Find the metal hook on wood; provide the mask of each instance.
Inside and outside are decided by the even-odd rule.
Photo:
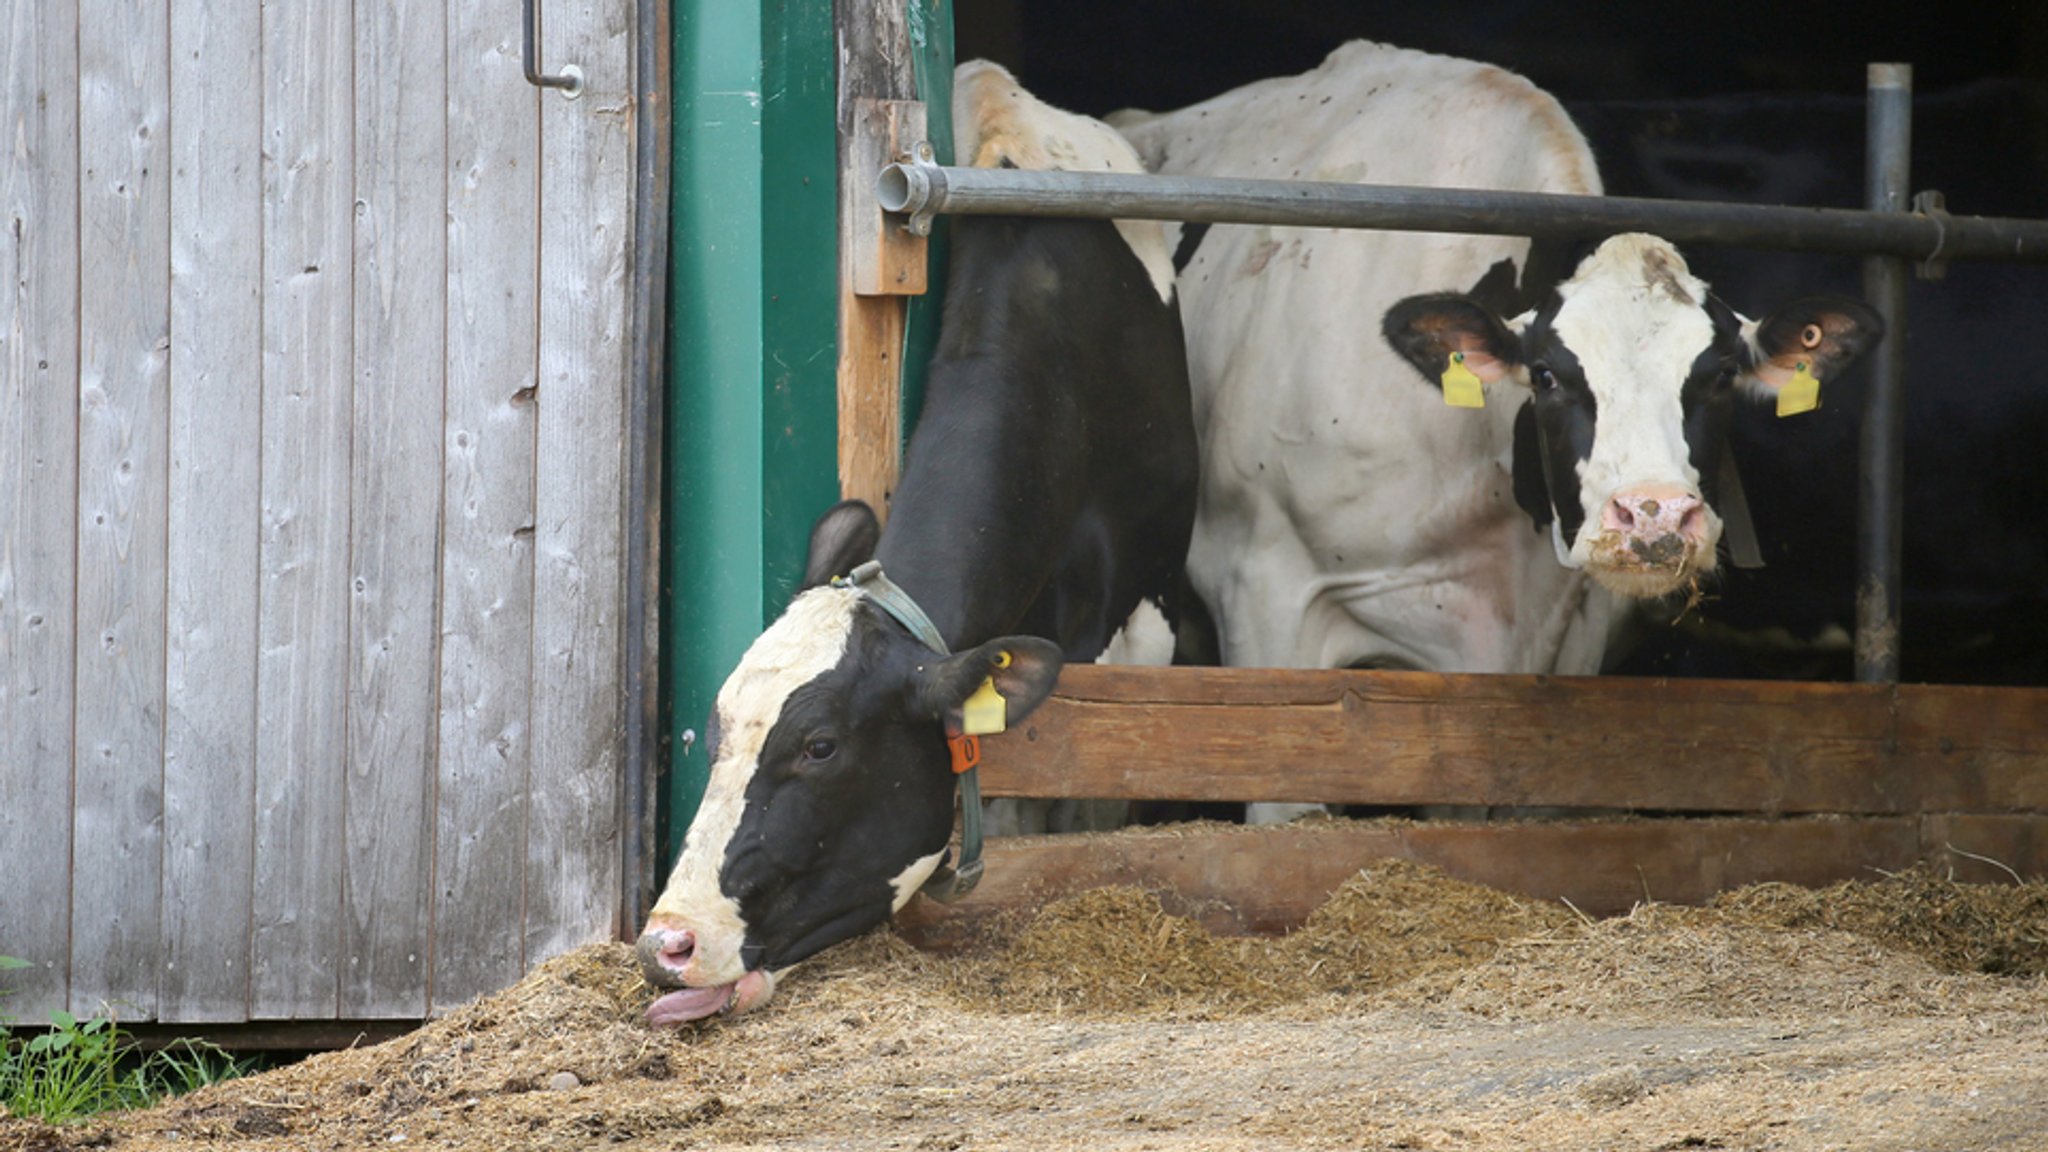
[[[559,89],[569,100],[580,96],[584,77],[581,69],[574,64],[566,65],[560,74],[542,74],[539,69],[540,41],[541,37],[536,0],[524,0],[524,37],[523,58],[524,74],[527,81],[537,87]]]

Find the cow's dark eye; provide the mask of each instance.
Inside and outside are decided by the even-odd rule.
[[[1556,387],[1557,381],[1552,371],[1547,367],[1539,365],[1532,368],[1531,375],[1533,387],[1539,392],[1548,391]]]
[[[804,755],[807,760],[814,762],[829,760],[837,751],[837,741],[829,737],[814,737],[806,743],[804,750]]]

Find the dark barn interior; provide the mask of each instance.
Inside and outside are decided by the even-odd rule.
[[[2048,215],[2048,6],[2019,2],[1879,10],[1855,2],[1646,6],[1519,2],[1426,4],[1225,0],[1136,0],[1119,4],[962,0],[956,12],[958,57],[998,59],[1049,102],[1097,116],[1121,107],[1178,108],[1256,79],[1310,69],[1343,40],[1364,38],[1496,63],[1525,75],[1562,99],[1591,141],[1611,194],[1852,208],[1863,206],[1865,65],[1903,61],[1914,66],[1913,190],[1941,189],[1952,213],[2039,219]],[[2048,326],[2039,322],[2048,276],[2038,265],[1961,263],[1909,286],[1901,679],[1928,682],[2048,685],[2048,442]],[[1619,672],[1843,680],[1852,676],[1858,442],[1865,368],[1834,383],[1819,412],[1781,423],[1764,407],[1745,408],[1734,427],[1735,448],[1767,565],[1725,574],[1704,605],[1650,634]],[[1821,291],[1861,294],[1862,267],[1856,258],[1695,247],[1693,267],[1735,305]]]
[[[958,58],[985,56],[1003,62],[1048,100],[1096,116],[1119,107],[1176,108],[1252,80],[1311,68],[1338,42],[1363,38],[1497,63],[1523,74],[1565,100],[1684,98],[1739,93],[1859,93],[1867,61],[1909,61],[1915,66],[1917,88],[1932,93],[1990,77],[2048,79],[2048,9],[2021,0],[1933,7],[1875,6],[1850,0],[1792,4],[1615,5],[1576,0],[1467,0],[1421,5],[1345,0],[1130,0],[1109,4],[1080,0],[959,0],[956,11]]]

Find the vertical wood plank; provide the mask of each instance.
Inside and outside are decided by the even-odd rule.
[[[151,1020],[157,1015],[162,875],[165,560],[167,520],[167,385],[169,302],[168,6],[158,1],[97,7],[79,24],[79,178],[80,254],[80,328],[76,742],[72,914],[74,935],[92,942],[73,951],[72,1011],[84,1014],[113,1001],[122,1019]]]
[[[263,375],[258,710],[252,1014],[258,1018],[323,1018],[338,1012],[338,980],[333,959],[340,955],[346,707],[351,398],[352,20],[346,5],[270,2],[264,11],[263,84]]]
[[[903,0],[838,0],[834,17],[841,36],[838,106],[841,179],[838,196],[840,218],[839,423],[839,469],[842,497],[865,499],[883,518],[897,478],[901,451],[901,359],[907,307],[901,296],[863,296],[856,294],[854,246],[847,241],[859,197],[854,182],[873,178],[853,171],[849,149],[857,122],[860,98],[905,99],[915,95],[914,65]]]
[[[351,1017],[421,1016],[427,1008],[433,849],[441,483],[441,431],[445,373],[447,23],[440,5],[357,5],[356,10],[356,230],[354,250],[354,437],[351,492],[349,720],[341,1014]]]
[[[171,181],[169,507],[167,572],[162,1019],[168,1022],[242,1021],[248,1012],[255,741],[258,507],[262,400],[260,0],[170,0]]]
[[[538,227],[538,95],[522,78],[519,41],[506,35],[522,14],[517,0],[450,7],[448,143],[448,326],[438,790],[435,876],[433,1006],[437,1012],[510,984],[522,974],[526,778],[530,761],[535,443],[533,323],[538,289],[534,238]]]
[[[532,964],[590,939],[617,935],[620,881],[618,787],[622,735],[620,617],[623,516],[623,419],[628,347],[625,331],[632,210],[631,0],[585,0],[548,9],[546,70],[577,63],[587,80],[578,101],[547,92],[541,99],[542,177],[536,532],[533,754],[527,842],[527,963]]]
[[[7,5],[0,26],[0,266],[8,271],[0,287],[0,430],[0,877],[0,949],[35,966],[5,975],[5,1012],[22,1019],[40,1019],[68,1004],[74,656],[73,591],[76,576],[78,301],[78,14],[75,0],[25,0]]]
[[[863,500],[885,521],[899,470],[902,436],[899,396],[906,309],[902,297],[857,297],[848,286],[842,293],[840,310],[839,401],[839,474],[842,498]]]
[[[916,100],[891,100],[862,96],[852,98],[850,109],[842,109],[845,136],[841,138],[841,190],[845,196],[840,206],[839,243],[852,290],[859,295],[922,295],[928,290],[928,240],[883,214],[876,188],[876,175],[886,165],[915,157],[922,144],[928,147],[926,105]]]

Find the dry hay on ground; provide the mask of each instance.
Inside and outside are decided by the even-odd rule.
[[[1654,906],[1594,924],[1563,908],[1458,883],[1422,866],[1387,861],[1356,876],[1302,929],[1283,939],[1216,939],[1137,890],[1109,889],[1061,901],[967,956],[928,956],[884,931],[834,950],[785,981],[772,1005],[748,1017],[675,1032],[649,1031],[639,1017],[650,997],[624,945],[592,946],[545,964],[515,987],[384,1045],[322,1056],[131,1116],[59,1130],[0,1121],[0,1148],[466,1149],[549,1148],[1410,1148],[2041,1148],[2048,1145],[2048,902],[2040,888],[1965,887],[1923,872],[1815,893],[1768,886],[1728,895],[1708,909]]]
[[[1040,1010],[1215,1017],[1265,1009],[1315,996],[1372,991],[1442,969],[1458,969],[1491,955],[1504,941],[1551,935],[1575,926],[1578,918],[1561,906],[1529,901],[1446,877],[1439,870],[1389,860],[1339,889],[1296,932],[1278,939],[1214,937],[1194,921],[1166,913],[1156,896],[1130,887],[1105,888],[1052,904],[1021,930],[950,966],[948,989],[965,1007],[999,1013]]]
[[[1750,923],[1790,928],[1820,928],[1846,931],[1922,956],[1945,970],[2029,976],[2048,975],[2048,884],[2037,883],[2008,886],[1958,885],[1922,867],[1870,884],[1844,883],[1816,891],[1785,884],[1761,884],[1722,895],[1712,905],[1727,916]]]

